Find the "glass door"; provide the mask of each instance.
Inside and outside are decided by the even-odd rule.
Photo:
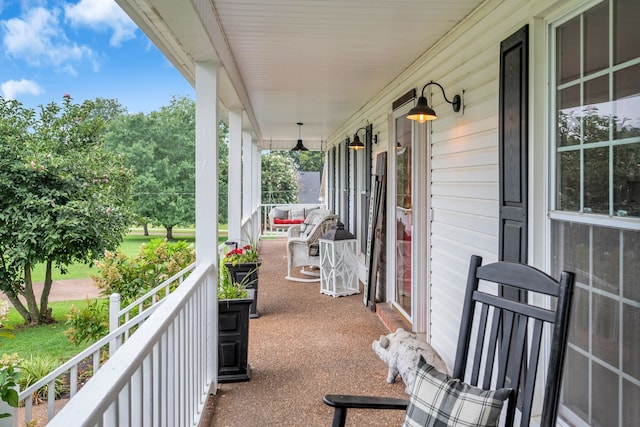
[[[404,312],[410,321],[412,314],[412,253],[413,221],[412,167],[413,138],[412,127],[412,122],[403,114],[395,118],[395,144],[396,148],[395,165],[395,173],[396,177],[395,184],[395,264],[396,268],[394,302],[397,307]]]

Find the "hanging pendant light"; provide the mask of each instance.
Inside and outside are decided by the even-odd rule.
[[[308,151],[308,150],[303,144],[301,137],[301,126],[304,124],[300,122],[297,122],[297,124],[299,128],[299,138],[295,147],[292,148],[291,151]]]

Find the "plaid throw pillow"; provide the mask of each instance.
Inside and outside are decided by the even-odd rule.
[[[426,426],[438,427],[443,426],[498,426],[499,419],[504,402],[510,395],[511,389],[506,388],[485,391],[462,382],[438,371],[421,357],[419,362],[415,381],[403,427]]]

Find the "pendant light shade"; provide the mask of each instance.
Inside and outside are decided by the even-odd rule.
[[[297,124],[299,128],[299,138],[295,147],[292,148],[291,151],[308,151],[308,150],[303,144],[301,137],[301,126],[304,124],[300,122],[297,122]]]

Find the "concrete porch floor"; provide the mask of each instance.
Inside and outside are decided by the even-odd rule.
[[[216,394],[210,396],[199,427],[296,426],[329,426],[334,411],[321,401],[324,393],[363,394],[407,398],[402,380],[392,384],[386,384],[387,367],[371,349],[372,342],[390,331],[377,315],[364,307],[362,294],[335,298],[320,293],[320,283],[301,283],[286,280],[286,239],[262,240],[260,251],[263,263],[259,273],[258,318],[250,320],[249,361],[251,368],[251,379],[247,382],[220,384]],[[349,410],[347,421],[348,426],[397,426],[402,424],[404,413],[400,411]]]

